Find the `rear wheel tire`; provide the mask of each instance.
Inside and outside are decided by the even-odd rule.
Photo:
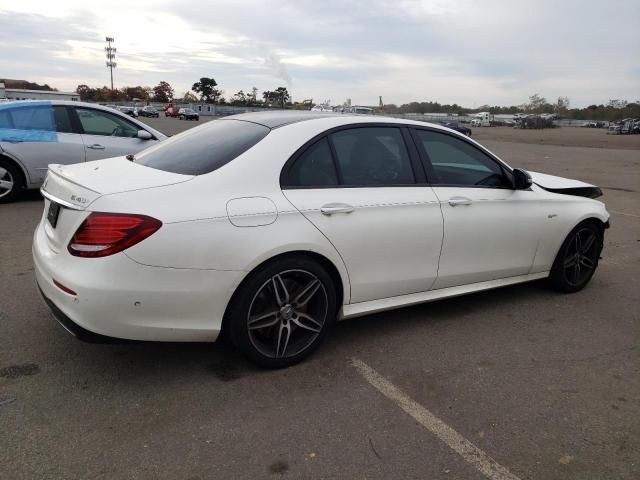
[[[596,270],[603,246],[603,229],[593,221],[587,221],[579,224],[570,232],[561,247],[554,262],[549,279],[552,287],[559,292],[570,293],[580,291],[588,284]]]
[[[336,319],[336,295],[334,282],[325,269],[312,259],[302,256],[292,256],[270,262],[251,274],[240,287],[229,307],[226,328],[233,344],[255,363],[268,368],[283,368],[299,362],[312,353],[323,341]]]
[[[16,165],[9,161],[0,158],[0,203],[8,203],[14,200],[17,196],[22,188],[23,182],[23,178],[22,173]]]

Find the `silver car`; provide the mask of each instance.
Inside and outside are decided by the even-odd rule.
[[[0,203],[11,201],[21,189],[35,189],[40,187],[46,175],[48,164],[72,164],[136,153],[166,138],[164,134],[138,121],[108,107],[75,101],[16,101],[0,103]]]

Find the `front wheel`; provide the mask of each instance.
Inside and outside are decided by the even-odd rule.
[[[230,305],[227,326],[232,342],[250,359],[259,365],[271,368],[281,368],[295,364],[311,354],[320,344],[335,321],[336,313],[336,294],[333,280],[323,267],[312,259],[301,256],[280,259],[266,265],[250,275],[240,288]]]
[[[560,249],[554,262],[549,279],[553,287],[560,292],[569,293],[576,292],[584,288],[595,273],[603,246],[603,229],[593,222],[583,222],[574,228],[568,235]]]

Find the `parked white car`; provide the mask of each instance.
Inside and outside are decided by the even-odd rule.
[[[241,114],[210,122],[180,134],[140,153],[132,162],[123,157],[69,166],[51,166],[44,187],[44,215],[35,233],[33,251],[36,278],[44,298],[61,323],[80,338],[92,340],[110,338],[163,341],[214,341],[223,330],[248,357],[265,366],[282,367],[301,360],[318,346],[336,318],[343,319],[399,307],[547,277],[559,291],[574,292],[586,286],[597,267],[609,218],[603,203],[593,199],[601,189],[579,181],[514,169],[473,140],[441,126],[399,119],[291,111]]]
[[[166,138],[162,133],[109,107],[74,101],[15,101],[0,104],[0,203],[13,200],[21,189],[35,189],[41,186],[47,171],[47,165],[52,163],[64,165],[136,153]]]

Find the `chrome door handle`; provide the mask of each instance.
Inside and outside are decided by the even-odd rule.
[[[347,214],[351,213],[356,209],[352,206],[344,203],[330,203],[322,206],[320,210],[323,215],[329,216],[338,213],[342,213]]]
[[[97,150],[104,150],[105,148],[105,146],[98,144],[92,144],[94,145],[90,145],[86,148]]]
[[[449,205],[454,206],[454,207],[460,205],[470,205],[472,204],[472,200],[466,197],[453,197],[448,200]]]

